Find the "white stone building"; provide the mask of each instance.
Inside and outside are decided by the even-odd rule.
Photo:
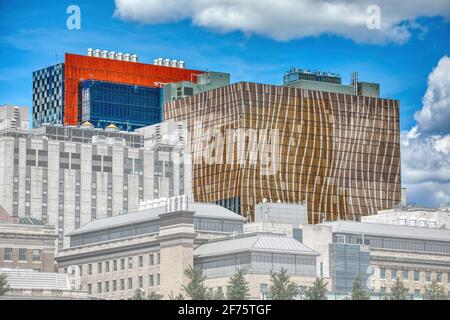
[[[5,129],[16,129],[27,130],[29,127],[29,112],[27,107],[21,107],[9,105],[2,105],[0,108],[0,130]]]
[[[0,131],[0,205],[13,216],[34,217],[42,220],[48,224],[55,225],[58,236],[57,249],[68,246],[66,234],[95,219],[121,214],[138,209],[140,202],[162,197],[168,197],[191,193],[191,171],[189,154],[184,153],[183,129],[177,124],[166,122],[133,133],[117,131],[112,125],[105,130],[93,129],[88,123],[78,127],[66,127],[54,125],[46,125],[32,130],[4,129]]]

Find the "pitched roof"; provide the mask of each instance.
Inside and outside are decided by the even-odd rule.
[[[0,274],[6,274],[8,284],[11,289],[33,289],[56,290],[71,290],[69,280],[67,274],[43,272],[34,271],[30,269],[18,269],[0,268]]]
[[[347,233],[372,235],[396,238],[406,238],[428,240],[450,242],[450,230],[446,229],[429,228],[387,224],[362,222],[346,221],[336,221],[332,222],[326,222],[322,224],[332,226],[333,233]]]
[[[68,234],[68,236],[85,233],[92,232],[104,229],[109,229],[129,225],[157,220],[159,219],[159,215],[167,212],[165,206],[150,208],[111,217],[97,219],[84,225]],[[215,204],[197,203],[188,203],[186,211],[195,211],[194,217],[230,220],[243,221],[243,217],[225,208]]]
[[[212,256],[236,253],[250,251],[286,254],[320,255],[316,252],[296,239],[283,235],[264,233],[256,233],[258,234],[244,235],[237,238],[222,240],[218,240],[201,245],[194,250],[194,256],[199,257]]]

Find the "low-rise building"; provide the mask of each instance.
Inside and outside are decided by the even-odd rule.
[[[17,217],[13,217],[7,214],[5,210],[0,206],[0,268],[8,268],[31,269],[36,271],[51,272],[55,270],[54,258],[55,252],[55,240],[57,236],[55,235],[54,226],[45,225],[42,221],[34,218]]]

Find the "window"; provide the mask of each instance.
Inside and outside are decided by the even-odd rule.
[[[83,266],[81,265],[79,265],[79,275],[82,276],[83,272]]]
[[[133,268],[133,262],[132,257],[129,257],[128,260],[128,267],[129,269]]]
[[[12,261],[12,248],[4,248],[4,260],[7,261]]]
[[[92,263],[88,264],[88,275],[92,275],[92,264],[90,264]]]
[[[391,279],[395,280],[396,278],[397,280],[397,270],[392,270],[391,273]]]
[[[384,268],[380,268],[380,279],[385,279],[386,277],[386,269]]]
[[[158,251],[157,256],[157,260],[156,264],[159,265],[160,263],[160,254]]]
[[[380,293],[386,293],[386,287],[380,287]]]
[[[132,289],[133,287],[133,282],[131,277],[129,278],[128,279],[128,289]]]
[[[442,283],[442,272],[437,272],[436,275],[436,281],[440,283],[441,281]]]
[[[408,271],[404,271],[403,270],[402,275],[403,280],[408,280]]]
[[[139,256],[139,267],[143,267],[143,256]]]
[[[160,286],[160,275],[158,272],[157,277],[157,286]]]
[[[120,290],[125,290],[125,281],[122,277],[122,279],[120,279]]]
[[[87,286],[88,292],[88,294],[91,295],[92,293],[92,284],[90,283],[89,282]]]
[[[34,249],[32,252],[32,258],[34,262],[39,262],[41,259],[41,250],[39,249]]]
[[[124,270],[125,268],[125,260],[123,257],[121,260],[121,270]]]
[[[150,254],[149,257],[149,263],[152,267],[154,264],[154,254]]]
[[[105,272],[109,272],[110,270],[110,263],[111,262],[107,261],[105,263]]]
[[[431,272],[427,271],[425,274],[425,280],[426,282],[430,282],[431,280]]]
[[[152,287],[154,286],[154,278],[153,274],[150,274],[149,277],[149,286]]]
[[[261,283],[260,286],[260,290],[261,300],[267,300],[268,288],[268,284],[266,283]]]
[[[19,261],[27,261],[27,249],[23,248],[19,248]]]
[[[102,293],[102,283],[100,282],[98,282],[97,287],[97,293]]]
[[[97,267],[97,273],[102,273],[102,262],[98,262]]]
[[[113,271],[117,271],[117,260],[113,260]]]
[[[419,281],[420,276],[420,272],[416,270],[414,272],[414,281]]]
[[[112,285],[112,291],[117,291],[117,280],[113,280]]]
[[[143,283],[143,276],[142,275],[138,277],[139,281],[139,287],[142,288],[143,288],[144,284]]]
[[[420,289],[415,289],[414,292],[417,296],[418,295],[420,294]]]
[[[109,292],[109,281],[105,281],[105,292]]]

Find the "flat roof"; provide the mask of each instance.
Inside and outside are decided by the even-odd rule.
[[[336,221],[332,222],[326,222],[321,225],[328,225],[332,227],[332,233],[342,233],[361,234],[397,238],[402,238],[426,240],[450,242],[450,230],[446,229],[430,228],[387,224],[363,222],[345,221]]]
[[[262,233],[258,233],[256,234],[249,234],[229,239],[219,240],[203,244],[194,250],[194,256],[199,257],[203,257],[223,255],[249,251],[263,252],[285,254],[319,255],[317,252],[299,241],[293,238],[278,234]]]
[[[150,208],[111,217],[107,217],[95,220],[84,225],[67,235],[70,236],[87,233],[130,225],[158,220],[160,214],[168,213],[165,206]],[[194,218],[206,218],[238,221],[242,222],[245,218],[219,205],[204,203],[195,203],[189,202],[186,209],[183,211],[194,211]]]

